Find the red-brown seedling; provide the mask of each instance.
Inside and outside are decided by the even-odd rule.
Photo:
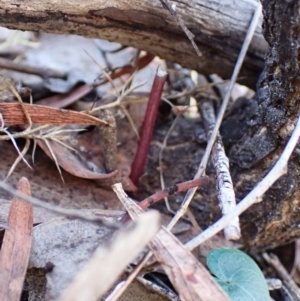
[[[131,169],[130,178],[135,185],[142,174],[149,150],[152,137],[157,116],[160,101],[163,89],[167,76],[166,71],[160,68],[158,68],[152,87],[149,97],[149,100],[145,116],[142,125],[140,138],[136,154],[132,164]]]
[[[166,197],[176,194],[180,192],[186,191],[191,188],[196,187],[202,187],[208,184],[211,180],[208,176],[202,176],[202,177],[181,183],[173,185],[173,186],[166,188],[158,192],[157,192],[143,200],[138,203],[138,204],[141,208],[145,210],[146,209],[155,203],[165,198]],[[130,218],[128,214],[129,213],[126,213],[121,220],[121,223],[124,223],[131,219]]]

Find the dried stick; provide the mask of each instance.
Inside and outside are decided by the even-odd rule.
[[[29,74],[33,74],[43,78],[50,78],[48,77],[57,78],[62,78],[66,76],[67,75],[63,73],[58,71],[47,68],[38,67],[25,64],[21,63],[17,63],[11,60],[3,58],[0,58],[0,68],[11,70],[23,73]]]
[[[10,193],[16,197],[29,203],[35,206],[37,206],[51,211],[64,216],[76,218],[91,222],[95,222],[106,226],[115,229],[115,228],[119,228],[117,224],[116,223],[112,223],[103,218],[95,216],[94,214],[86,213],[81,213],[81,210],[73,209],[68,209],[59,207],[38,199],[34,197],[30,197],[24,194],[17,191],[9,185],[5,183],[0,181],[0,188],[1,188]]]
[[[207,146],[205,152],[203,156],[197,172],[194,178],[198,178],[203,175],[207,165],[211,151],[218,133],[224,115],[230,98],[233,87],[235,83],[240,70],[248,48],[253,36],[258,23],[261,12],[261,4],[258,4],[257,8],[255,12],[246,36],[240,53],[231,78],[229,86],[227,90],[226,94],[219,111],[214,129],[211,135],[208,140]],[[168,229],[172,229],[177,222],[185,213],[197,189],[198,188],[193,188],[188,191],[182,203],[181,207],[176,214],[169,224]]]
[[[112,113],[108,110],[104,110],[106,109],[100,111],[100,115],[102,119],[106,121],[110,126],[108,127],[99,127],[98,129],[100,133],[101,141],[99,141],[103,146],[103,154],[105,165],[105,169],[107,172],[111,172],[117,169],[117,158],[116,160],[117,153],[117,132],[115,119]]]
[[[68,92],[64,94],[56,95],[45,98],[40,100],[36,102],[36,104],[47,105],[52,107],[63,108],[75,102],[89,93],[95,88],[99,86],[108,82],[107,78],[103,78],[92,84],[86,84],[82,86],[74,88]],[[134,69],[132,66],[124,66],[116,69],[112,71],[111,78],[114,79],[118,78],[125,74],[132,73]],[[155,56],[151,54],[147,53],[147,54],[140,58],[139,57],[137,70],[141,70],[146,66],[153,60]]]
[[[160,0],[160,1],[163,6],[164,7],[170,11],[170,12],[176,20],[178,24],[182,29],[190,41],[192,45],[198,56],[202,56],[202,54],[199,49],[194,40],[195,37],[193,33],[189,30],[180,16],[176,13],[175,6],[171,5],[168,0]]]
[[[139,202],[138,205],[144,210],[146,209],[155,203],[167,197],[187,190],[193,187],[201,187],[206,185],[210,182],[210,178],[206,176],[201,177],[201,178],[188,181],[182,183],[176,184],[172,186],[155,193],[149,197]],[[121,223],[124,223],[131,219],[130,218],[128,213],[126,213],[121,220]]]
[[[126,280],[122,282],[117,286],[115,290],[113,290],[109,296],[104,300],[106,301],[115,301],[119,299],[119,297],[123,294],[126,289],[134,280],[138,275],[142,269],[151,257],[152,257],[153,253],[150,251],[148,251],[148,252],[144,257],[140,263],[132,270]]]
[[[229,161],[225,153],[225,152],[220,134],[218,133],[217,137],[212,150],[212,160],[216,173],[216,183],[218,195],[219,205],[222,211],[222,214],[225,215],[234,210],[236,203],[231,176],[229,170]],[[202,118],[208,137],[209,137],[215,125],[215,115],[213,106],[211,100],[206,100],[201,103],[200,108]],[[240,231],[239,221],[239,217],[236,217],[225,227],[224,232],[225,238],[228,240],[235,240],[239,239],[241,234]]]
[[[140,262],[131,272],[125,281],[120,284],[105,300],[106,301],[116,301],[123,293],[130,284],[138,275],[144,266],[152,256],[153,254],[151,250],[149,250],[144,257]],[[121,183],[117,183],[113,185],[112,186],[112,187],[114,191],[125,208],[126,208],[127,212],[133,220],[140,214],[143,213],[143,209],[141,209],[138,205],[133,202],[130,202],[128,195],[124,191]]]
[[[222,230],[236,217],[240,215],[252,205],[255,203],[262,201],[262,197],[267,190],[272,186],[274,182],[280,178],[283,175],[287,173],[287,167],[288,161],[295,147],[298,142],[300,135],[300,115],[296,126],[285,148],[280,157],[274,166],[264,178],[258,184],[243,200],[239,202],[233,211],[224,216],[211,226],[199,235],[194,238],[185,245],[190,251]]]
[[[167,72],[159,67],[156,74],[149,97],[149,100],[142,126],[140,138],[136,154],[131,167],[131,172],[129,177],[135,185],[136,184],[143,171],[146,161],[152,137],[153,133],[159,105],[161,99],[162,93],[163,88],[167,77]]]
[[[180,114],[178,114],[174,120],[165,137],[164,138],[163,143],[160,150],[159,155],[159,170],[160,176],[161,188],[164,190],[166,188],[164,179],[163,168],[162,159],[163,161],[163,153],[167,145],[168,140],[176,125],[180,117]],[[174,213],[170,206],[167,196],[165,197],[164,198],[166,207],[168,211],[174,214]]]
[[[141,208],[145,210],[146,209],[150,206],[166,197],[170,196],[189,189],[192,187],[201,187],[209,183],[210,182],[210,178],[206,176],[201,177],[201,178],[188,181],[182,183],[176,184],[172,186],[155,193],[149,197],[139,202],[138,204]]]
[[[148,244],[150,250],[145,257],[149,257],[151,252],[153,252],[156,258],[162,265],[169,278],[182,300],[227,300],[229,301],[228,296],[214,283],[206,269],[200,264],[192,254],[186,251],[186,250],[180,242],[162,226],[161,228]],[[124,191],[120,183],[117,183],[112,186],[113,189],[133,220],[135,220],[139,214],[145,212],[131,199],[130,199]],[[170,252],[166,251],[169,245],[173,249],[177,250]],[[125,285],[120,288],[118,293],[124,289]],[[108,300],[116,300],[116,298],[111,298]],[[124,283],[128,284],[128,280]]]
[[[291,294],[295,295],[295,299],[294,297],[293,300],[300,300],[300,293],[299,288],[295,282],[282,264],[279,259],[275,254],[269,254],[265,252],[262,255],[268,264],[270,264],[280,277],[281,278]]]

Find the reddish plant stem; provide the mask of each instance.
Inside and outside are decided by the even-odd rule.
[[[194,187],[201,187],[209,183],[210,182],[210,178],[208,176],[204,176],[197,179],[192,180],[177,184],[176,184],[172,186],[155,193],[149,197],[139,202],[138,204],[142,209],[146,209],[150,206],[166,197],[182,192]]]
[[[162,69],[158,68],[152,87],[149,97],[148,105],[142,125],[140,138],[137,149],[135,157],[132,164],[131,169],[130,178],[134,184],[137,184],[138,180],[142,174],[149,150],[152,137],[157,116],[160,101],[164,85],[167,77],[167,73]]]
[[[208,176],[202,176],[200,178],[173,185],[173,186],[164,189],[160,191],[155,193],[149,197],[139,202],[138,204],[141,208],[145,210],[146,209],[155,203],[165,198],[166,197],[177,194],[177,193],[182,192],[194,187],[202,187],[208,184],[211,180]],[[130,218],[128,214],[129,213],[126,213],[121,220],[121,223],[124,223],[131,219]]]

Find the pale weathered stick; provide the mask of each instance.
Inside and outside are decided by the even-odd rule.
[[[145,256],[143,259],[134,269],[129,275],[126,280],[117,285],[110,295],[104,300],[106,301],[117,301],[127,288],[134,280],[138,275],[144,266],[152,256],[153,254],[150,250]]]
[[[275,165],[264,178],[263,180],[259,182],[257,186],[239,203],[237,205],[233,211],[224,216],[211,226],[199,235],[194,238],[185,245],[190,251],[225,228],[228,223],[237,216],[239,216],[252,205],[255,203],[262,201],[262,197],[267,190],[271,187],[273,183],[277,180],[283,175],[287,173],[287,167],[288,161],[295,147],[298,142],[300,135],[300,116],[297,122],[297,124],[292,134],[292,135],[279,159]]]
[[[115,282],[127,266],[143,249],[146,245],[153,237],[160,228],[160,216],[158,212],[152,211],[150,212],[144,213],[137,217],[135,227],[119,230],[111,244],[105,247],[101,246],[95,252],[92,257],[87,263],[71,284],[60,301],[84,301],[82,300],[94,301],[99,300]]]
[[[116,287],[114,291],[104,300],[107,301],[116,301],[123,293],[130,284],[137,276],[141,270],[151,257],[153,254],[150,250],[144,257],[143,259],[135,268],[130,274],[127,278],[126,280]],[[136,218],[139,214],[143,213],[143,209],[133,202],[124,191],[121,183],[117,183],[113,185],[112,186],[112,187],[114,191],[130,215],[131,218]],[[133,213],[134,211],[134,215],[133,217]]]
[[[202,56],[202,55],[197,45],[194,40],[195,36],[187,27],[184,22],[182,18],[177,13],[175,8],[176,6],[171,5],[168,0],[160,0],[160,1],[164,7],[166,7],[174,17],[176,20],[178,24],[182,29],[190,41],[198,56]]]
[[[218,133],[217,138],[212,150],[212,160],[216,173],[216,183],[218,195],[219,205],[222,211],[222,214],[225,215],[234,210],[236,203],[235,195],[233,187],[231,176],[229,170],[229,161],[225,153],[221,137]],[[200,109],[202,118],[208,137],[209,137],[215,125],[215,115],[213,106],[211,100],[204,100],[200,105]],[[240,234],[239,217],[237,216],[226,226],[224,230],[225,238],[228,240],[236,240],[240,238]]]
[[[234,61],[238,54],[238,45],[241,44],[257,2],[248,0],[234,1],[230,0],[214,1],[201,0],[179,1],[169,1],[172,5],[177,4],[176,11],[196,37],[195,40],[203,55],[200,60],[197,55],[170,12],[163,8],[160,1],[136,0],[129,1],[125,0],[101,1],[97,0],[83,1],[79,0],[65,1],[45,1],[35,0],[27,1],[25,6],[23,0],[1,0],[0,13],[0,25],[16,29],[65,34],[71,33],[91,38],[103,39],[142,49],[148,52],[153,53],[164,59],[176,62],[190,69],[195,69],[204,74],[218,73],[222,78],[230,78],[234,65]],[[259,27],[245,64],[242,71],[243,83],[254,88],[258,77],[264,65],[264,56],[267,50],[267,44],[264,40]]]
[[[35,206],[37,206],[51,211],[61,215],[66,216],[77,218],[88,221],[93,222],[101,223],[102,224],[112,228],[118,228],[118,224],[109,222],[106,219],[99,217],[98,217],[92,214],[85,213],[81,213],[81,210],[61,208],[61,207],[53,205],[50,204],[45,201],[40,200],[34,197],[30,197],[24,194],[17,191],[12,187],[9,185],[5,183],[0,181],[0,188],[1,188],[10,193],[16,197],[21,199]]]
[[[197,172],[194,178],[199,178],[204,172],[206,168],[213,145],[216,138],[228,104],[231,94],[233,87],[235,83],[240,70],[248,48],[252,39],[260,17],[261,11],[261,6],[259,3],[258,5],[249,28],[246,36],[240,53],[236,64],[234,70],[226,95],[222,103],[216,122],[214,130],[209,138],[207,146]],[[187,193],[182,203],[181,207],[176,214],[169,224],[167,229],[172,229],[177,222],[185,213],[197,189],[198,188],[191,188]]]
[[[266,262],[272,266],[277,273],[278,275],[284,283],[286,287],[290,292],[290,294],[295,295],[293,299],[294,300],[300,300],[300,293],[299,288],[293,279],[282,264],[279,259],[275,254],[269,254],[265,252],[262,255]]]

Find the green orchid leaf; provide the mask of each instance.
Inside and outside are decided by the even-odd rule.
[[[216,277],[217,282],[227,293],[233,301],[269,301],[270,297],[265,279],[260,269],[251,257],[239,250],[228,248],[219,248],[211,251],[207,258],[207,264],[210,270]]]

